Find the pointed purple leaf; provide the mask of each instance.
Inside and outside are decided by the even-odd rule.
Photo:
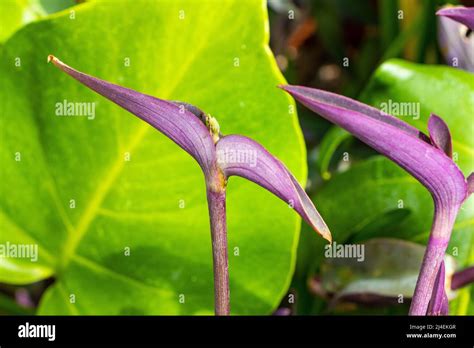
[[[440,266],[435,282],[430,302],[428,308],[427,315],[437,316],[442,315],[448,315],[449,308],[449,304],[445,288],[445,265],[443,260]]]
[[[452,159],[452,141],[450,131],[446,123],[438,115],[431,114],[431,115],[428,121],[428,128],[431,140],[434,146],[435,146],[442,151],[448,156]]]
[[[237,135],[228,135],[220,139],[216,146],[217,152],[217,163],[227,177],[233,175],[243,177],[265,188],[292,206],[310,226],[318,232],[323,237],[331,242],[331,235],[327,226],[316,209],[314,205],[301,186],[285,166],[262,146],[249,138]]]
[[[436,147],[424,140],[426,136],[416,129],[390,115],[383,114],[375,109],[351,99],[331,93],[311,88],[296,86],[281,86],[289,93],[308,108],[330,121],[345,129],[364,142],[382,154],[391,159],[415,177],[439,199],[449,205],[459,206],[466,197],[466,184],[462,173],[452,160]]]
[[[388,115],[378,116],[374,109],[353,100],[332,93],[304,87],[294,86],[281,87],[306,106],[323,117],[345,129],[359,139],[396,163],[412,175],[429,190],[434,200],[435,212],[430,238],[422,265],[410,311],[410,315],[425,315],[428,307],[436,277],[447,247],[450,238],[453,225],[461,205],[467,197],[467,184],[462,173],[450,157],[430,142],[426,137],[411,126],[403,125],[402,121]],[[436,134],[436,140],[440,140]]]
[[[474,7],[466,7],[458,6],[454,7],[450,6],[440,10],[436,13],[438,16],[442,16],[447,17],[465,25],[470,29],[474,31]]]
[[[428,140],[428,137],[416,128],[402,121],[397,118],[372,107],[349,98],[325,91],[301,86],[280,85],[279,87],[291,94],[298,100],[312,110],[318,112],[318,111],[312,109],[320,107],[322,111],[324,108],[336,110],[337,107],[346,110],[352,110],[378,121],[391,125],[408,134],[424,140]],[[333,121],[322,112],[320,115],[334,123]]]
[[[47,61],[52,61],[55,65],[69,75],[94,91],[112,101],[154,127],[172,140],[192,156],[199,163],[206,175],[209,175],[210,171],[215,160],[215,146],[209,131],[199,117],[195,115],[186,107],[180,107],[179,103],[166,101],[119,86],[83,73],[76,70],[65,64],[55,57],[50,55]]]

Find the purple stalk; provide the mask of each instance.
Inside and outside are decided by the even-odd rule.
[[[445,275],[444,271],[441,272],[440,268],[444,268],[443,262],[445,253],[450,239],[452,228],[453,227],[457,212],[449,214],[448,209],[441,208],[435,202],[435,208],[434,219],[430,235],[417,282],[411,304],[409,314],[412,315],[427,315],[430,301],[437,287],[435,283],[438,281],[440,283],[439,288],[444,289],[445,279]]]
[[[215,315],[230,315],[230,301],[226,217],[226,191],[227,181],[230,176],[241,176],[265,188],[289,204],[317,232],[327,240],[332,241],[330,232],[314,205],[298,182],[285,166],[262,146],[249,138],[236,135],[224,136],[220,133],[217,121],[194,106],[182,102],[162,100],[88,75],[69,67],[51,54],[47,59],[60,69],[81,83],[132,113],[155,128],[173,141],[195,159],[202,169],[206,183],[211,230],[215,296]],[[247,154],[248,160],[242,161],[235,155],[241,153]]]
[[[227,239],[226,216],[226,195],[224,186],[220,191],[216,192],[211,189],[207,188],[207,197],[209,209],[213,256],[214,285],[215,299],[215,314],[221,316],[230,314],[230,296],[229,283],[228,260]]]

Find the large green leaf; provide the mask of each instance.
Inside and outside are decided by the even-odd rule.
[[[40,257],[36,263],[18,259],[0,259],[0,281],[20,284],[36,281],[54,274],[55,282],[47,291],[40,305],[40,314],[213,314],[212,254],[203,174],[192,158],[152,128],[47,64],[46,57],[51,53],[84,72],[164,99],[183,100],[198,106],[218,118],[223,134],[239,133],[256,139],[282,160],[303,183],[306,173],[304,146],[291,99],[275,87],[282,79],[268,47],[267,15],[264,1],[244,0],[209,1],[168,0],[164,1],[92,2],[76,6],[74,19],[65,13],[28,25],[13,36],[3,47],[1,62],[1,149],[2,177],[0,181],[1,243],[38,243]],[[228,219],[230,263],[231,305],[233,314],[268,314],[278,303],[288,287],[294,265],[300,220],[288,206],[258,186],[238,178],[231,178],[228,188]],[[96,118],[55,116],[55,104],[64,100],[72,102],[95,102]],[[15,56],[21,58],[21,67],[13,65]]]

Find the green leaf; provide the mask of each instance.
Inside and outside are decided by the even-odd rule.
[[[25,271],[24,261],[8,260],[20,264],[14,278],[10,278],[12,271],[0,258],[0,281],[25,284],[54,274],[55,282],[41,299],[40,314],[213,314],[213,288],[211,242],[203,176],[195,161],[168,139],[117,106],[88,90],[46,63],[47,54],[54,54],[82,71],[159,98],[187,101],[217,117],[224,134],[236,133],[252,137],[281,159],[303,184],[306,172],[304,143],[291,99],[275,87],[283,79],[268,48],[267,14],[264,1],[221,1],[217,7],[214,1],[168,0],[122,2],[100,1],[77,5],[74,20],[65,13],[27,26],[15,34],[4,46],[1,61],[1,140],[0,157],[3,173],[0,181],[2,229],[0,242],[25,243],[31,242],[39,244],[39,260]],[[297,214],[272,194],[243,179],[231,178],[228,187],[228,216],[231,304],[232,314],[266,314],[275,308],[286,291],[293,271],[300,224]],[[95,103],[95,118],[55,116],[55,105],[64,101]],[[12,59],[20,56],[23,64],[16,68]]]
[[[323,179],[327,180],[332,176],[329,170],[329,166],[332,158],[338,147],[346,140],[352,137],[350,133],[339,127],[334,126],[325,134],[321,142],[320,146],[319,155],[316,162],[320,173]]]
[[[433,214],[432,210],[433,204],[427,190],[415,179],[389,160],[381,156],[377,156],[362,163],[355,165],[345,172],[336,175],[324,185],[316,195],[320,210],[331,229],[335,240],[341,243],[365,231],[367,227],[372,230],[371,225],[386,214],[400,209],[405,213],[405,217],[399,222],[396,228],[398,232],[396,236],[393,235],[394,231],[389,231],[388,236],[383,229],[378,231],[378,236],[394,237],[408,239],[413,239],[429,229]],[[417,211],[422,215],[415,218]]]

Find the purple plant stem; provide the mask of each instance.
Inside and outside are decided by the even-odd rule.
[[[207,195],[210,219],[213,256],[214,285],[215,299],[215,315],[221,316],[226,315],[230,315],[230,298],[229,281],[228,262],[227,239],[226,216],[226,200],[225,187],[216,189],[208,186]]]
[[[452,278],[451,284],[451,288],[454,290],[461,288],[470,283],[474,282],[474,266],[465,269],[461,271],[455,273]]]
[[[445,255],[446,249],[448,245],[457,210],[453,213],[448,209],[441,208],[444,205],[435,204],[435,208],[433,225],[421,267],[415,290],[408,315],[422,316],[426,315],[438,272]]]

